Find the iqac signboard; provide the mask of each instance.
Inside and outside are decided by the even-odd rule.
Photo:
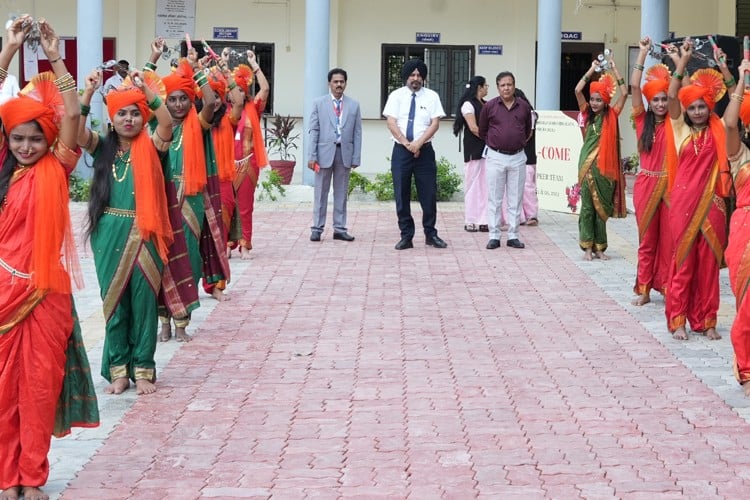
[[[582,32],[569,32],[563,31],[561,34],[561,39],[564,41],[581,41],[582,39]]]

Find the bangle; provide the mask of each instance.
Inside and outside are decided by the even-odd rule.
[[[684,76],[684,75],[680,73],[675,70],[674,72],[673,70],[672,77],[673,77],[679,80],[682,80]]]
[[[621,78],[617,80],[618,85],[623,86],[621,85],[625,85],[625,80],[622,78]]]
[[[635,65],[634,63],[634,69],[637,70],[642,71],[644,70],[644,66],[641,64],[636,63]]]
[[[4,81],[7,77],[8,76],[8,72],[7,69],[0,67],[0,81]]]
[[[49,64],[52,64],[57,62],[61,60],[63,58],[60,56],[56,59],[52,60],[48,60]]]
[[[69,72],[53,81],[55,85],[61,93],[76,90],[76,82],[72,76]]]
[[[259,65],[257,68],[253,70],[253,74],[257,74],[261,69]]]
[[[149,61],[147,61],[144,65],[143,70],[146,71],[156,71],[157,67],[156,64],[152,63]]]
[[[744,100],[744,96],[740,95],[736,93],[732,93],[730,96],[730,99],[737,101],[741,104]]]
[[[147,103],[148,107],[153,111],[157,109],[161,106],[163,102],[161,98],[157,95],[155,95],[153,99]]]
[[[587,83],[588,83],[590,79],[585,73],[581,78],[581,80]]]
[[[726,87],[730,87],[736,84],[737,83],[733,76],[729,78],[731,79],[727,80],[724,80],[724,85],[725,83]]]
[[[198,87],[202,87],[208,84],[208,80],[204,72],[200,70],[194,73],[193,78],[193,79],[198,86]]]
[[[80,112],[81,116],[85,117],[89,115],[90,111],[90,106],[82,103],[80,105]]]
[[[237,85],[233,80],[232,82],[230,82],[228,86],[228,90],[231,91],[238,86]]]

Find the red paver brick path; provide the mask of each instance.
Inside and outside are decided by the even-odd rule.
[[[217,306],[190,343],[182,346],[166,367],[159,367],[158,393],[140,398],[62,496],[70,499],[101,498],[414,498],[747,498],[750,494],[750,427],[616,302],[610,298],[537,227],[522,230],[527,249],[485,250],[486,233],[464,233],[462,211],[439,210],[439,234],[451,245],[444,251],[425,246],[418,236],[413,250],[393,251],[398,235],[393,206],[366,206],[350,213],[350,232],[358,238],[352,243],[333,241],[327,232],[322,243],[309,243],[310,209],[280,205],[276,212],[259,212],[254,254],[249,270],[233,277],[232,300]]]

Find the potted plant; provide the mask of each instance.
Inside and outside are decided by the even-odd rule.
[[[301,134],[293,132],[298,120],[288,115],[284,117],[276,114],[273,119],[271,125],[267,130],[269,137],[268,149],[270,154],[276,154],[279,158],[269,161],[271,168],[279,173],[282,178],[282,184],[290,184],[296,162],[296,157],[293,152],[298,148],[296,141]]]

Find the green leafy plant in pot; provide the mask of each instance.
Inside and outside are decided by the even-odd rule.
[[[269,160],[272,169],[279,173],[282,178],[282,183],[287,185],[291,183],[293,173],[296,162],[296,155],[292,152],[298,148],[296,141],[300,136],[300,133],[294,131],[298,120],[290,116],[283,116],[276,114],[267,130],[268,134],[268,149],[269,155],[277,155],[278,159]]]

